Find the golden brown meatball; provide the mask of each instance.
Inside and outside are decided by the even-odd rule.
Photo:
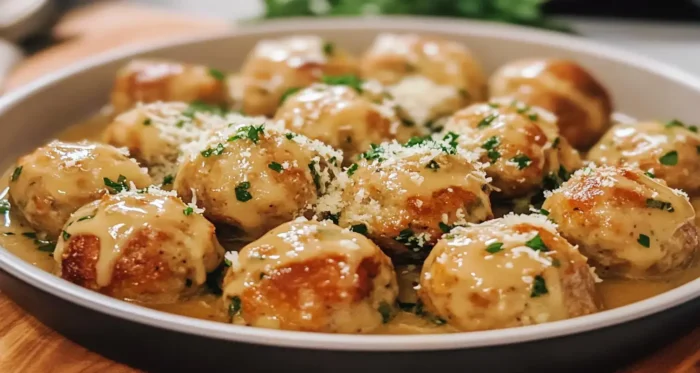
[[[321,80],[323,75],[336,75],[357,74],[357,60],[341,48],[330,42],[316,36],[294,36],[280,39],[260,41],[249,55],[244,63],[239,80],[241,93],[236,94],[242,96],[242,110],[249,115],[258,115],[273,116],[283,97],[288,91],[305,87]]]
[[[338,190],[325,196],[319,204],[319,210],[339,215],[339,225],[366,234],[389,254],[401,259],[422,259],[441,236],[453,226],[483,221],[493,217],[489,199],[489,189],[485,176],[477,164],[472,162],[474,155],[458,149],[452,136],[443,141],[423,140],[414,139],[405,146],[394,142],[375,146],[362,156],[362,160],[350,166],[338,179]]]
[[[520,102],[509,100],[494,100],[489,103],[476,104],[456,112],[445,124],[444,133],[452,132],[461,134],[462,145],[473,151],[481,150],[480,161],[489,164],[485,171],[493,180],[492,185],[499,190],[498,196],[508,198],[524,196],[536,191],[541,187],[543,179],[552,173],[558,172],[561,167],[570,172],[581,167],[581,161],[577,151],[572,148],[565,139],[559,136],[555,118],[551,113],[536,107],[530,107]]]
[[[612,102],[605,88],[587,71],[583,67],[572,61],[557,59],[526,59],[512,62],[503,66],[490,77],[489,86],[491,97],[510,96],[531,105],[541,107],[555,114],[558,118],[557,122],[561,133],[578,150],[586,150],[596,142],[610,126],[610,118],[613,108]]]
[[[377,144],[387,140],[398,138],[402,141],[408,140],[414,133],[408,128],[402,125],[392,108],[378,105],[362,97],[350,86],[317,84],[302,90],[288,98],[278,110],[274,119],[282,121],[284,126],[292,131],[323,142],[328,145],[343,151],[346,161],[353,159],[356,155],[369,149],[371,144]]]
[[[598,164],[619,166],[626,165],[636,167],[666,181],[670,187],[681,189],[691,194],[700,193],[700,136],[696,133],[697,127],[687,127],[677,120],[673,120],[666,123],[656,122],[646,122],[630,124],[618,124],[612,127],[591,150],[588,154],[588,159]]]
[[[694,224],[695,213],[688,199],[678,191],[670,189],[659,179],[652,179],[638,170],[607,167],[595,168],[589,167],[576,172],[573,177],[547,198],[543,206],[549,213],[549,217],[558,223],[561,234],[580,249],[598,269],[601,276],[638,279],[657,277],[685,267],[691,262],[700,243],[697,229]]]
[[[389,321],[394,313],[394,306],[398,291],[395,273],[391,262],[376,245],[362,235],[342,229],[328,221],[321,222],[298,220],[277,227],[258,240],[243,248],[240,253],[229,256],[231,266],[226,275],[223,286],[225,302],[234,323],[269,328],[318,332],[347,333],[366,333]]]
[[[441,117],[446,116],[471,103],[481,100],[485,97],[485,78],[480,65],[464,45],[442,39],[411,34],[381,34],[375,40],[373,44],[361,59],[360,66],[361,75],[364,79],[375,80],[386,86],[388,91],[399,105],[401,116],[422,126]]]
[[[72,213],[85,204],[98,199],[106,193],[120,189],[132,182],[138,187],[144,187],[152,183],[145,169],[140,168],[136,162],[128,158],[128,154],[112,146],[88,142],[68,143],[54,141],[19,159],[10,180],[9,198],[13,206],[17,207],[31,227],[53,239],[59,236],[61,229]]]
[[[226,105],[228,94],[225,82],[225,75],[220,71],[201,65],[186,64],[162,60],[134,60],[118,71],[111,96],[111,101],[115,112],[119,113],[129,109],[139,102],[149,103],[159,101],[178,101],[189,102],[198,101],[215,105]]]
[[[537,324],[566,319],[596,312],[601,308],[595,288],[595,277],[584,256],[556,232],[556,226],[539,215],[509,215],[501,218],[465,228],[457,228],[440,241],[425,262],[422,270],[418,294],[424,305],[425,310],[447,321],[450,325],[465,331],[487,330]]]
[[[329,167],[342,162],[342,155],[329,147],[300,135],[285,133],[283,129],[270,125],[232,126],[226,131],[215,133],[206,147],[186,158],[178,171],[174,187],[186,202],[196,199],[198,205],[206,209],[205,216],[214,222],[227,224],[240,229],[248,238],[255,239],[274,227],[311,209],[330,180]]]
[[[214,226],[201,216],[198,210],[184,203],[174,194],[151,189],[147,192],[133,191],[105,196],[84,206],[74,213],[64,227],[53,256],[59,264],[58,272],[62,278],[79,285],[117,298],[149,303],[168,303],[176,301],[181,295],[195,292],[206,280],[207,273],[213,271],[223,259],[223,249],[217,241]]]

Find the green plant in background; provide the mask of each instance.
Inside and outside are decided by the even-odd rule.
[[[265,0],[267,8],[265,16],[269,18],[300,16],[324,16],[397,14],[471,18],[510,23],[550,29],[567,32],[573,32],[567,26],[549,19],[542,13],[541,7],[546,0]]]

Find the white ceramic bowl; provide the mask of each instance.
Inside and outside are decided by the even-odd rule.
[[[219,366],[237,361],[251,371],[283,368],[289,370],[316,368],[346,371],[373,368],[415,370],[447,364],[467,364],[492,371],[561,368],[563,364],[576,363],[567,369],[615,365],[682,330],[697,326],[700,309],[700,279],[655,297],[623,307],[569,320],[518,328],[457,334],[396,336],[319,334],[262,329],[230,325],[167,314],[113,299],[84,289],[37,269],[0,248],[0,288],[24,307],[54,328],[106,354],[150,368]],[[0,99],[0,165],[7,167],[18,156],[48,140],[52,134],[92,114],[107,101],[114,73],[121,64],[136,55],[146,55],[207,64],[223,70],[236,71],[257,40],[293,34],[317,34],[334,41],[357,53],[361,52],[379,32],[415,32],[432,34],[464,43],[470,47],[489,73],[502,64],[517,58],[542,56],[570,58],[579,62],[603,81],[612,96],[617,110],[641,118],[675,118],[694,123],[699,122],[700,80],[673,67],[577,37],[497,24],[470,21],[403,17],[397,18],[298,20],[270,22],[243,27],[231,34],[121,51],[100,56],[39,80]],[[187,352],[172,354],[172,342],[186,343]],[[133,351],[149,350],[149,359],[139,358]]]

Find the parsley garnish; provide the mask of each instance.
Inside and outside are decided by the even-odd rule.
[[[311,161],[308,165],[308,167],[311,173],[313,181],[317,190],[321,190],[321,180],[320,175],[317,171],[315,165],[316,167],[316,161]]]
[[[434,171],[437,171],[440,167],[438,163],[434,160],[432,160],[427,164],[426,168],[428,168]]]
[[[650,178],[654,179],[655,177],[656,176],[652,173],[648,171],[645,171],[644,174]]]
[[[483,144],[482,144],[481,148],[488,150],[494,149],[496,147],[500,144],[500,141],[498,137],[496,136],[494,136],[490,138]]]
[[[243,126],[237,129],[236,135],[229,138],[228,141],[234,141],[240,139],[248,139],[252,141],[256,144],[259,142],[261,134],[264,134],[264,125],[254,126],[256,125],[249,125],[247,126]]]
[[[169,175],[164,176],[162,183],[162,185],[169,185],[173,183],[174,179],[174,175],[169,174]]]
[[[552,148],[557,148],[560,142],[560,137],[557,137],[553,140],[552,144]]]
[[[647,199],[646,200],[646,206],[650,208],[654,208],[659,209],[670,212],[674,212],[675,210],[670,202],[667,202],[659,200],[649,198]]]
[[[152,124],[152,120],[149,118],[148,118],[144,120],[143,123],[144,126],[150,126]]]
[[[381,315],[382,319],[382,323],[386,324],[387,323],[391,320],[392,312],[392,308],[387,302],[383,301],[382,301],[378,307],[378,311]]]
[[[285,136],[288,140],[292,140],[296,135],[295,133],[289,132],[285,134]]]
[[[282,172],[283,168],[283,167],[280,163],[274,162],[272,162],[268,164],[268,168],[279,173]]]
[[[650,240],[649,236],[642,234],[640,234],[637,241],[639,244],[647,248],[651,247],[650,246]]]
[[[440,229],[443,233],[448,233],[450,232],[452,228],[450,225],[446,224],[443,222],[439,222],[438,225]]]
[[[443,151],[447,153],[448,154],[456,154],[458,143],[459,136],[457,133],[450,131],[443,137],[443,141],[447,142],[447,146],[442,145]]]
[[[698,127],[694,125],[688,126],[684,123],[679,120],[675,119],[669,120],[671,121],[666,122],[665,127],[668,128],[678,127],[682,127],[692,132],[698,133]]]
[[[678,162],[678,155],[677,151],[673,150],[660,157],[659,160],[661,164],[669,166],[673,166],[677,164]]]
[[[540,296],[548,293],[548,291],[545,280],[541,275],[538,275],[534,277],[534,279],[531,293],[531,297],[538,297]]]
[[[225,149],[223,144],[219,143],[215,148],[208,148],[202,151],[201,150],[201,155],[206,158],[207,158],[213,155],[221,155]]]
[[[234,316],[239,315],[242,309],[241,301],[240,297],[236,296],[235,296],[231,298],[231,303],[229,306],[228,310],[229,316],[233,318]]]
[[[322,82],[328,85],[343,85],[351,87],[359,93],[362,93],[362,89],[361,86],[363,82],[360,78],[355,75],[342,75],[338,76],[323,76],[321,79]]]
[[[529,240],[525,242],[525,246],[526,246],[536,251],[541,251],[545,252],[549,250],[543,241],[539,233],[536,236]]]
[[[88,220],[94,218],[94,215],[86,215],[88,216],[84,216],[78,219],[77,222],[82,222],[80,221]]]
[[[332,42],[325,42],[323,45],[323,51],[326,56],[332,56],[334,53],[335,46],[334,45]]]
[[[63,230],[62,233],[62,237],[64,241],[67,241],[71,236],[72,235],[67,232],[68,231]]]
[[[298,87],[294,87],[286,90],[282,95],[280,99],[279,105],[282,105],[288,98],[296,93],[302,89],[303,88]]]
[[[364,235],[365,235],[368,233],[368,229],[366,225],[364,224],[355,224],[357,225],[353,225],[350,227],[350,231]]]
[[[250,182],[246,181],[238,184],[235,188],[235,193],[237,200],[242,202],[246,202],[252,199],[252,195],[250,194],[248,190],[250,187]]]
[[[355,163],[353,163],[347,170],[347,174],[348,176],[352,176],[357,170],[359,166]]]
[[[23,166],[20,166],[15,168],[11,176],[11,182],[13,182],[17,180],[22,172]]]
[[[493,254],[497,253],[503,250],[503,243],[501,242],[496,242],[489,244],[485,249],[488,253]]]
[[[11,207],[9,201],[5,200],[0,200],[0,214],[3,214],[9,212]]]
[[[55,243],[47,240],[43,240],[38,238],[36,232],[23,232],[22,236],[33,240],[39,251],[52,253],[55,249]]]
[[[381,162],[381,155],[384,151],[384,149],[378,145],[374,144],[370,144],[370,150],[367,151],[361,155],[361,158],[363,158],[367,160],[375,160],[375,159]]]
[[[195,101],[190,103],[187,109],[183,111],[182,115],[190,118],[193,118],[197,112],[205,112],[213,115],[222,116],[227,112],[220,107],[215,105],[211,105],[201,101]]]
[[[124,175],[119,175],[116,181],[112,181],[112,180],[106,177],[103,178],[103,181],[106,186],[111,189],[110,192],[111,194],[115,194],[119,193],[123,191],[129,190],[129,187],[126,182],[127,180]]]
[[[183,210],[183,213],[185,216],[189,216],[194,213],[194,211],[193,207],[189,206]]]
[[[536,113],[531,113],[533,114],[529,114],[528,117],[531,121],[537,121],[538,119],[538,114]]]
[[[519,154],[509,160],[512,162],[516,163],[518,167],[519,171],[529,166],[532,162],[530,158],[527,155],[523,154]]]
[[[489,126],[498,116],[498,114],[491,114],[484,118],[478,123],[477,128],[484,128]]]
[[[423,137],[413,136],[406,142],[404,146],[407,147],[412,147],[423,144],[423,143],[430,138],[426,137]]]
[[[541,208],[539,211],[540,214],[544,216],[549,216],[549,214],[550,214],[548,210]]]
[[[208,71],[210,76],[219,81],[223,81],[225,79],[225,75],[222,71],[212,68],[211,67]]]
[[[498,151],[494,150],[489,150],[487,153],[487,155],[491,162],[492,163],[496,162],[499,158],[500,160],[501,155]]]

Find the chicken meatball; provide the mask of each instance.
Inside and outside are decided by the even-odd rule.
[[[572,148],[565,139],[559,136],[555,118],[551,113],[536,107],[530,107],[520,102],[509,100],[494,100],[489,103],[476,104],[455,113],[447,122],[444,129],[446,133],[453,132],[461,135],[462,145],[473,151],[481,150],[481,162],[490,163],[485,172],[493,179],[492,184],[498,191],[497,196],[507,198],[520,197],[534,192],[542,186],[543,179],[552,173],[557,173],[562,166],[568,172],[581,168],[581,160],[577,151]]]
[[[342,155],[324,144],[293,133],[285,133],[282,128],[264,124],[235,126],[215,134],[209,141],[205,148],[186,157],[176,176],[174,188],[185,201],[195,201],[199,206],[206,209],[205,216],[214,222],[230,225],[239,229],[246,238],[255,239],[276,226],[304,213],[312,208],[330,180],[334,164],[342,162]]]
[[[662,180],[652,178],[637,170],[605,166],[585,168],[575,173],[572,178],[548,196],[542,208],[549,212],[549,217],[558,223],[561,234],[572,243],[578,245],[582,253],[589,258],[602,277],[616,277],[639,279],[659,277],[685,267],[691,263],[699,245],[698,230],[694,223],[695,213],[686,196],[679,191],[668,188]]]
[[[489,86],[491,97],[507,96],[516,98],[530,105],[536,105],[552,112],[558,117],[558,125],[561,133],[576,149],[583,150],[590,148],[605,132],[611,126],[612,102],[606,90],[593,75],[573,61],[557,59],[527,59],[513,62],[502,67],[491,76]]]
[[[409,34],[380,34],[362,58],[360,64],[361,76],[365,79],[375,80],[386,86],[388,91],[395,99],[404,118],[420,125],[425,125],[434,120],[451,114],[461,108],[484,98],[486,81],[480,65],[465,46],[458,43],[435,38]]]
[[[290,92],[310,85],[321,80],[324,75],[334,76],[357,74],[357,60],[341,48],[331,42],[316,36],[295,36],[287,38],[260,41],[244,63],[239,80],[242,99],[242,110],[249,115],[258,115],[273,116],[284,96]]]
[[[230,267],[224,279],[223,286],[224,299],[233,323],[276,329],[339,333],[368,333],[390,320],[395,312],[394,306],[398,291],[395,272],[390,260],[376,245],[362,235],[342,229],[328,221],[320,222],[298,219],[279,226],[256,241],[246,246],[237,254],[230,255]]]
[[[111,96],[111,102],[114,110],[118,113],[128,110],[140,102],[148,103],[159,101],[178,101],[189,102],[198,101],[215,105],[226,105],[228,93],[225,81],[225,74],[217,70],[201,65],[195,65],[159,60],[134,60],[118,71]]]
[[[369,151],[362,155],[362,160],[352,165],[338,179],[338,190],[325,196],[319,205],[319,211],[327,211],[332,215],[339,214],[339,225],[366,234],[390,255],[398,259],[411,261],[423,259],[442,234],[450,230],[454,226],[484,221],[493,217],[489,199],[490,190],[479,163],[474,161],[474,155],[457,148],[453,136],[443,140],[419,140],[415,138],[404,146],[394,142],[375,146]]]
[[[128,154],[112,146],[88,142],[70,143],[53,141],[18,160],[9,182],[9,198],[13,206],[17,207],[32,228],[47,235],[51,239],[55,239],[72,213],[85,204],[98,199],[108,192],[118,190],[132,182],[138,187],[144,187],[152,183],[145,169],[140,168],[134,160],[128,158]]]
[[[54,253],[54,258],[59,264],[58,273],[63,279],[113,297],[147,303],[170,303],[176,301],[183,295],[192,293],[205,283],[207,273],[216,269],[223,259],[224,251],[217,241],[214,226],[199,214],[199,210],[182,202],[175,194],[149,188],[147,192],[133,191],[105,196],[84,206],[75,212],[63,228]]]
[[[370,144],[377,144],[387,140],[398,138],[402,141],[408,140],[413,133],[411,129],[402,125],[392,108],[386,107],[373,103],[362,97],[352,87],[341,85],[328,85],[316,84],[299,92],[288,98],[278,110],[274,119],[282,121],[285,127],[295,132],[320,141],[344,152],[345,159],[350,160],[360,153],[370,149]]]
[[[423,265],[418,293],[425,310],[445,320],[449,324],[463,331],[472,331],[505,328],[537,324],[566,319],[596,312],[600,309],[600,302],[595,289],[595,277],[584,256],[556,232],[556,226],[540,215],[510,215],[466,228],[456,228],[437,244]]]
[[[700,193],[700,135],[696,133],[698,127],[686,126],[681,121],[673,120],[666,123],[652,121],[632,124],[618,124],[611,128],[591,150],[588,154],[588,159],[598,164],[618,166],[627,165],[636,167],[666,181],[670,187],[681,189],[692,194]]]

